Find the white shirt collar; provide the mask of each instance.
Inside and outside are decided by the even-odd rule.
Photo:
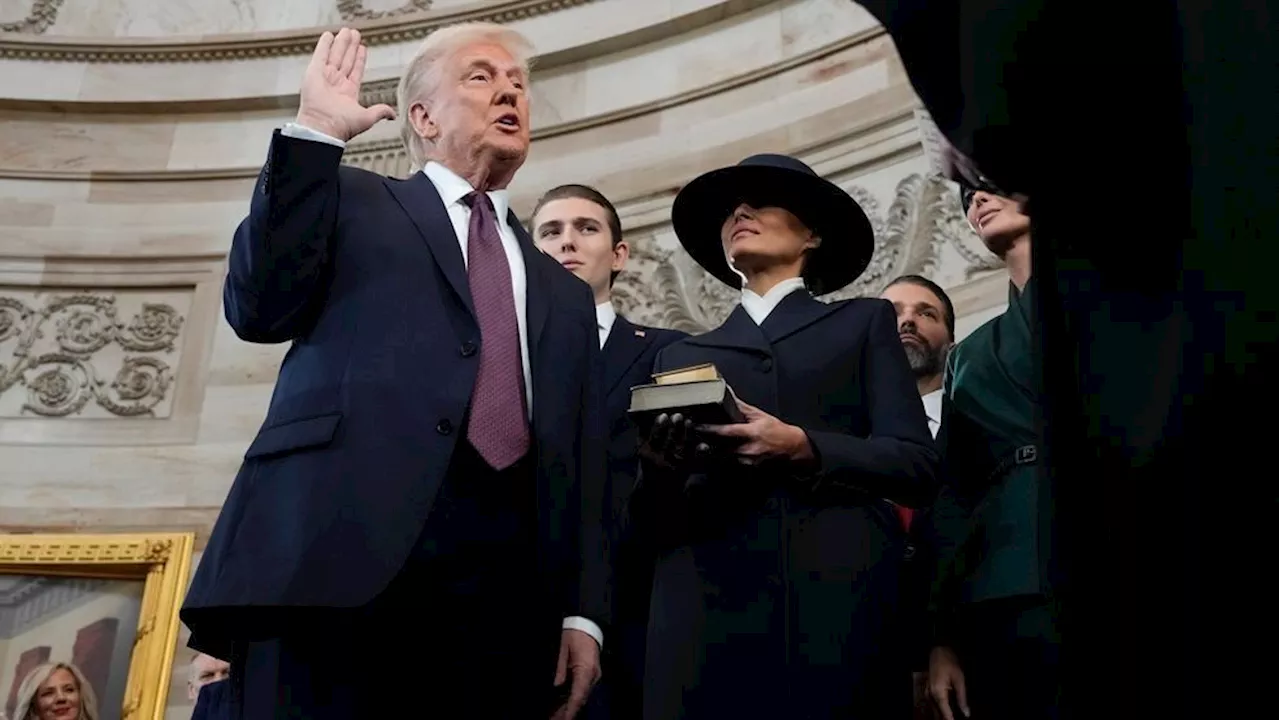
[[[600,345],[603,347],[611,331],[617,316],[616,310],[610,301],[595,306],[598,326],[600,334]]]
[[[743,308],[757,325],[760,325],[785,297],[794,292],[805,289],[804,278],[797,277],[785,280],[777,284],[761,296],[746,288],[744,283],[741,301]]]
[[[444,204],[448,207],[460,201],[475,190],[469,182],[438,162],[430,161],[424,166],[422,171],[432,182],[439,193]],[[494,206],[496,218],[501,225],[506,223],[509,206],[509,194],[507,190],[503,189],[486,192]]]
[[[936,433],[936,425],[940,424],[941,418],[942,388],[940,388],[921,396],[925,412],[931,428]]]

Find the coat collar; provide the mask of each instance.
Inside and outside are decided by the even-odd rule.
[[[772,354],[771,345],[782,340],[829,315],[840,307],[840,303],[822,303],[805,292],[793,292],[785,297],[765,319],[762,325],[757,326],[742,306],[737,306],[723,324],[707,333],[690,338],[687,342],[706,347],[736,348],[764,354]]]

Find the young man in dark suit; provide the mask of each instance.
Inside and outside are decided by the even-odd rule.
[[[715,278],[742,291],[742,303],[719,328],[670,345],[657,356],[656,371],[712,362],[735,394],[746,423],[690,428],[679,414],[657,417],[642,452],[641,478],[628,504],[628,522],[657,557],[644,682],[646,720],[694,720],[730,717],[907,717],[911,707],[911,688],[893,654],[905,539],[888,501],[915,508],[933,497],[936,455],[890,302],[865,298],[825,303],[813,297],[848,285],[867,267],[875,244],[870,222],[850,195],[793,157],[759,155],[692,180],[679,194],[673,208],[673,225],[686,251]]]
[[[571,183],[549,190],[537,203],[530,226],[537,246],[589,285],[595,300],[600,344],[602,349],[606,420],[609,428],[609,512],[613,573],[611,647],[607,655],[603,700],[609,706],[608,717],[618,720],[639,716],[641,678],[653,565],[626,537],[619,537],[621,507],[636,482],[638,430],[628,414],[631,387],[650,382],[654,359],[662,348],[688,335],[680,331],[638,326],[617,313],[610,298],[613,283],[628,261],[630,245],[623,239],[619,215],[611,202],[595,188]]]
[[[498,24],[474,23],[435,30],[400,79],[402,135],[419,172],[401,181],[340,165],[345,142],[395,112],[358,103],[366,51],[354,30],[322,35],[303,79],[298,117],[275,135],[247,217],[233,239],[224,296],[227,320],[241,338],[260,343],[290,342],[265,423],[248,451],[216,524],[182,612],[194,648],[231,661],[234,693],[242,717],[364,718],[412,713],[503,718],[572,717],[598,677],[608,578],[603,549],[604,459],[596,324],[590,291],[536,249],[508,205],[507,186],[527,155],[529,142],[528,60],[533,51],[519,33]],[[420,666],[425,653],[433,669],[416,677],[413,698],[387,690],[389,668]]]

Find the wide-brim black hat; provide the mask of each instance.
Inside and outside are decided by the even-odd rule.
[[[792,157],[774,154],[762,154],[749,157],[734,166],[713,170],[694,179],[677,194],[672,211],[673,227],[681,244],[697,263],[713,276],[734,288],[741,287],[741,277],[729,266],[721,239],[721,227],[735,208],[744,203],[754,207],[781,207],[791,212],[821,239],[806,262],[805,279],[810,290],[816,294],[835,292],[853,281],[868,267],[874,248],[874,233],[870,222],[863,210],[847,192],[814,172],[808,165]]]

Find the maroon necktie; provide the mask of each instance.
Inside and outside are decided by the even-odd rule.
[[[531,444],[526,412],[525,389],[520,340],[509,265],[496,224],[495,213],[491,200],[485,193],[473,192],[462,200],[471,207],[468,237],[468,279],[481,335],[478,375],[473,390],[467,432],[468,439],[483,459],[494,468],[500,470],[510,466],[526,454]]]

